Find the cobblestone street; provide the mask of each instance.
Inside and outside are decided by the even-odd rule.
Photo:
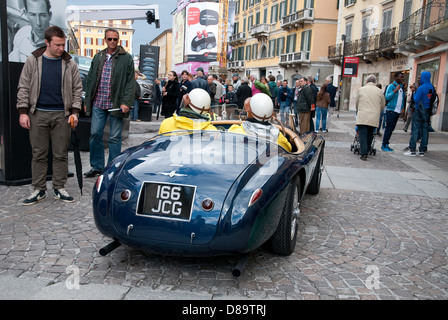
[[[97,251],[110,241],[99,233],[93,220],[91,205],[91,192],[95,179],[84,179],[83,196],[79,194],[76,177],[70,178],[66,188],[77,200],[71,204],[56,200],[47,191],[47,199],[29,207],[22,206],[22,201],[32,190],[30,185],[15,187],[0,186],[0,299],[276,299],[284,300],[337,299],[385,300],[394,299],[448,299],[448,134],[444,132],[430,133],[429,150],[424,157],[406,158],[400,150],[407,146],[410,135],[402,131],[401,119],[392,137],[390,146],[396,150],[392,155],[380,151],[381,141],[376,142],[377,154],[363,162],[349,150],[354,137],[354,115],[350,112],[341,112],[338,119],[334,114],[326,139],[325,158],[321,192],[316,196],[306,195],[301,204],[301,216],[295,253],[288,257],[276,256],[265,246],[252,253],[241,277],[233,277],[231,271],[237,261],[236,257],[198,258],[183,258],[152,255],[123,245],[104,258]],[[129,138],[123,143],[123,149],[139,143],[155,134],[159,124],[152,122],[131,122]],[[66,289],[66,280],[71,276],[70,265],[79,268],[81,290]],[[89,170],[89,154],[82,151],[83,171]],[[74,172],[73,153],[69,152],[70,170]],[[51,192],[51,181],[46,184]]]

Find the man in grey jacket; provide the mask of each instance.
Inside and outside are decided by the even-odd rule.
[[[35,191],[23,201],[23,205],[31,205],[46,198],[46,180],[48,163],[49,141],[52,140],[53,168],[52,181],[54,192],[54,198],[69,202],[75,201],[64,188],[67,181],[68,163],[67,151],[70,139],[70,122],[75,127],[78,122],[78,115],[81,108],[82,84],[77,65],[68,53],[64,51],[66,38],[62,29],[56,26],[51,26],[45,32],[45,40],[46,46],[35,51],[27,58],[21,74],[18,87],[17,106],[20,117],[19,122],[22,127],[29,130],[30,142],[32,150],[32,184]]]

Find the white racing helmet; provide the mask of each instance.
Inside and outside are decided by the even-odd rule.
[[[192,110],[198,114],[204,114],[208,112],[209,112],[211,104],[211,100],[210,96],[207,91],[203,90],[205,89],[195,88],[197,89],[194,89],[189,93],[184,96],[184,99],[186,99],[186,101],[184,100],[185,105],[188,105]]]
[[[271,98],[266,94],[262,93],[258,93],[253,96],[250,100],[250,110],[252,114],[255,119],[263,122],[268,120],[272,117],[273,111],[273,103]]]

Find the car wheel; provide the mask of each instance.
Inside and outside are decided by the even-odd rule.
[[[201,51],[202,49],[200,45],[198,45],[196,49],[197,52]]]
[[[213,43],[208,43],[207,45],[207,49],[209,49],[209,50],[213,48],[214,47]]]
[[[313,175],[307,189],[307,193],[310,194],[315,195],[319,193],[323,169],[323,164],[324,150],[322,149],[316,164],[316,166],[314,170]]]
[[[300,180],[298,176],[289,184],[286,198],[279,224],[275,232],[271,238],[271,244],[273,252],[280,255],[290,255],[294,250],[296,243],[298,228],[298,220],[300,213],[300,199],[301,195],[300,188]]]

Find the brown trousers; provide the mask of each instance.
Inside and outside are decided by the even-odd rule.
[[[70,127],[67,116],[65,116],[64,111],[44,111],[36,110],[33,114],[29,114],[31,127],[29,133],[32,152],[32,184],[36,190],[46,190],[46,179],[48,167],[48,157],[50,141],[51,141],[53,160],[53,168],[52,179],[53,189],[63,189],[67,181],[68,165],[68,155],[67,151],[70,139]]]
[[[311,111],[307,111],[309,112],[299,112],[299,131],[300,133],[304,133],[310,131],[310,125],[311,115]]]

